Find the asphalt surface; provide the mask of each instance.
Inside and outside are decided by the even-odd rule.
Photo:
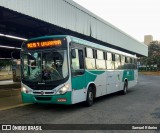
[[[82,103],[77,104],[68,106],[60,105],[36,105],[38,104],[28,105],[24,106],[7,110],[0,111],[0,124],[160,124],[160,76],[151,76],[139,75],[139,80],[138,84],[134,87],[129,89],[127,95],[122,95],[119,93],[117,93],[101,97],[96,99],[93,106],[89,107],[85,107]],[[151,131],[144,131],[147,132],[159,132],[153,130]],[[124,132],[122,131],[110,131],[113,132]],[[138,132],[134,130],[129,132]],[[104,132],[109,132],[107,131],[101,131]],[[140,132],[145,132],[143,131],[137,131]]]

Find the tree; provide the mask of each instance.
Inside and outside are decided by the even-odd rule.
[[[0,60],[0,68],[3,67],[9,66],[13,63],[12,62],[11,60],[3,59],[4,60]]]
[[[145,57],[141,58],[141,64],[150,66],[153,65],[157,65],[157,66],[160,71],[160,42],[156,41],[153,41],[153,43],[152,41],[148,47],[148,57]]]

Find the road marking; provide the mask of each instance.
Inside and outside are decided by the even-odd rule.
[[[13,106],[7,107],[0,109],[0,111],[2,111],[11,109],[24,106],[29,105],[32,103],[28,103],[26,104],[21,104]]]

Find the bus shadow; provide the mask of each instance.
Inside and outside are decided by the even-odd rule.
[[[34,104],[28,105],[24,108],[31,108],[35,110],[39,110],[39,109],[43,111],[52,110],[50,111],[58,112],[77,111],[75,110],[85,109],[87,108],[84,103],[85,102],[80,102],[82,103],[72,104],[74,105],[69,105],[53,104],[36,104],[38,103]],[[118,92],[102,96],[95,99],[94,98],[94,102],[93,106],[94,108],[94,105],[99,104],[108,100],[113,99],[118,97],[130,95],[131,93],[135,91],[135,89],[133,88],[127,91],[129,92],[125,95],[122,95],[121,92]],[[91,108],[93,107],[88,107]]]
[[[130,95],[131,93],[135,91],[135,90],[136,89],[132,88],[128,90],[126,95],[123,95],[121,91],[109,94],[99,97],[94,100],[94,104],[98,104],[105,101],[119,97],[124,96]]]

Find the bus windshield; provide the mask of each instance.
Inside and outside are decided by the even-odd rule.
[[[38,51],[23,52],[22,55],[22,79],[25,80],[35,82],[51,82],[64,79],[65,78],[68,76],[67,54],[67,50],[56,50],[54,51],[42,51],[38,52]]]

